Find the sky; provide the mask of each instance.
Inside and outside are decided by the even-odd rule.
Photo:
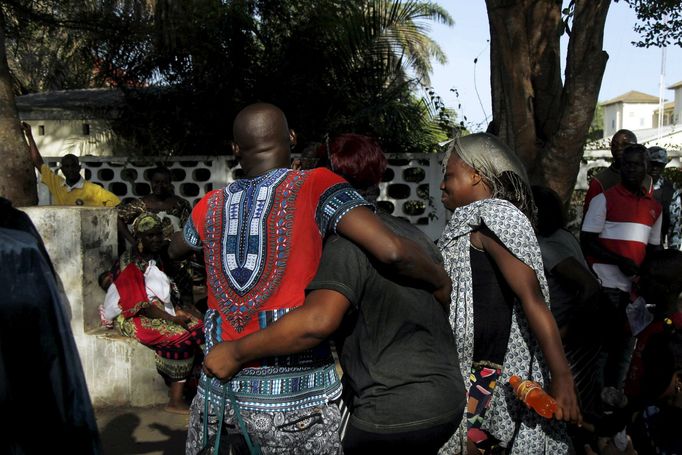
[[[437,94],[443,98],[447,107],[454,108],[458,113],[458,121],[466,115],[469,128],[474,131],[484,130],[491,115],[490,84],[490,60],[489,31],[484,0],[438,0],[439,4],[446,8],[455,21],[453,28],[436,23],[431,26],[431,36],[441,47],[449,58],[446,66],[434,62],[431,83]],[[658,97],[661,66],[661,48],[638,48],[630,43],[640,36],[632,30],[637,18],[634,13],[624,2],[612,3],[608,13],[604,37],[604,48],[609,55],[598,101],[605,101],[632,90],[640,91]],[[678,47],[667,47],[664,83],[666,87],[682,80],[682,49]],[[673,99],[673,91],[665,89],[664,96],[669,102]],[[562,59],[565,59],[565,44],[562,49]],[[457,90],[458,97],[452,90]]]

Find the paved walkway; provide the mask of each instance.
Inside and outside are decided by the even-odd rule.
[[[161,455],[183,455],[187,430],[188,416],[173,414],[164,412],[162,405],[157,407],[133,408],[101,408],[95,410],[104,455],[119,455],[138,454]]]

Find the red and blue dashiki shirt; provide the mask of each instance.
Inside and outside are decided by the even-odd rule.
[[[303,304],[307,285],[315,275],[321,256],[323,239],[329,233],[333,233],[340,219],[353,208],[369,205],[346,181],[327,169],[301,171],[279,168],[254,178],[238,180],[224,188],[210,192],[197,204],[184,228],[184,238],[191,247],[204,252],[207,277],[208,309],[204,319],[207,353],[216,343],[237,339],[267,327],[291,309]],[[316,406],[339,397],[341,388],[329,346],[325,343],[316,348],[299,354],[265,359],[246,367],[230,381],[230,386],[244,409],[282,411]],[[221,382],[204,378],[202,384],[208,384],[210,400],[221,397]]]

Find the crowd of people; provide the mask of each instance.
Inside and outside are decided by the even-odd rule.
[[[57,204],[118,206],[120,235],[129,244],[113,268],[99,277],[106,296],[101,308],[103,322],[154,350],[157,370],[170,387],[167,412],[190,413],[186,450],[188,454],[217,453],[218,447],[266,453],[557,454],[579,453],[682,454],[679,424],[682,420],[682,312],[681,191],[661,175],[668,160],[665,148],[641,146],[631,131],[619,130],[611,140],[612,165],[593,177],[586,195],[579,239],[565,229],[565,206],[550,188],[532,187],[520,159],[498,138],[482,132],[453,139],[444,162],[441,201],[452,215],[436,244],[406,221],[380,213],[375,200],[388,163],[376,139],[349,133],[331,138],[293,164],[289,153],[297,138],[281,109],[259,102],[243,109],[233,123],[233,153],[240,161],[244,177],[207,194],[193,207],[172,192],[171,173],[163,166],[149,172],[152,194],[127,203],[80,177],[78,158],[68,155],[62,159],[63,180],[43,163],[28,125],[24,125],[32,160]],[[541,416],[521,400],[509,384],[513,375],[536,382],[558,405],[551,418]],[[188,257],[203,262],[207,299],[205,312],[194,307]],[[186,382],[198,374],[198,385],[189,398]]]

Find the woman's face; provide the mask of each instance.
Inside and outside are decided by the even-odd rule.
[[[450,210],[467,205],[477,200],[476,186],[483,183],[477,172],[454,153],[450,157],[446,165],[445,172],[440,188],[442,192],[441,200],[446,208]]]
[[[162,228],[159,224],[159,226],[152,229],[146,232],[138,234],[138,237],[142,244],[144,252],[154,254],[160,252],[163,246],[164,242],[164,238]]]

